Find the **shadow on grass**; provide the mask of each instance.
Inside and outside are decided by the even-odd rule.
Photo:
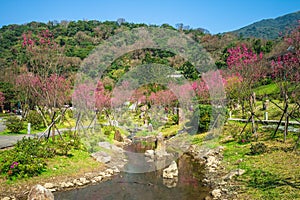
[[[277,176],[279,175],[274,174],[261,170],[257,170],[250,172],[251,178],[252,179],[248,182],[248,186],[254,188],[260,189],[263,190],[267,190],[272,189],[283,186],[289,186],[295,189],[299,189],[300,191],[300,181],[298,182],[291,182],[290,183],[289,178],[285,179],[282,179]]]

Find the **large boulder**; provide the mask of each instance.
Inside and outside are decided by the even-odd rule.
[[[246,171],[242,169],[237,169],[235,170],[231,170],[228,174],[223,177],[224,180],[226,181],[230,180],[234,177],[236,176],[240,176],[244,174]]]
[[[178,177],[178,170],[177,163],[174,161],[173,160],[169,167],[163,170],[163,178],[169,179],[173,179],[174,177]]]
[[[154,159],[155,154],[154,150],[146,150],[145,153],[145,157],[147,157],[151,159]]]
[[[107,163],[111,161],[111,157],[108,153],[100,151],[98,152],[96,152],[90,155],[98,161],[98,162]]]
[[[215,189],[212,191],[212,195],[214,199],[218,199],[221,198],[222,194],[220,189]]]
[[[156,138],[156,147],[155,154],[156,154],[158,158],[160,158],[164,156],[167,156],[168,155],[166,151],[166,143],[165,143],[163,135],[160,132]]]
[[[108,142],[100,142],[99,141],[98,146],[105,149],[111,149],[112,147],[112,145]]]
[[[171,179],[163,179],[163,184],[169,188],[173,188],[177,186],[178,181],[178,177],[175,177]]]
[[[40,185],[35,185],[31,190],[28,196],[28,200],[54,200],[54,195],[50,192],[52,191],[50,191],[44,187]]]
[[[113,153],[123,153],[123,149],[119,147],[115,146],[117,145],[111,144],[108,142],[99,142],[98,145],[99,146],[102,148],[109,150],[108,152]]]

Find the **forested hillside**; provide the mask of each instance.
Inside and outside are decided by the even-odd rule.
[[[52,65],[55,60],[55,69],[51,69],[48,73],[56,73],[63,76],[73,82],[74,76],[82,62],[95,47],[110,37],[120,32],[140,27],[155,27],[176,30],[189,36],[204,47],[210,55],[219,69],[226,69],[227,65],[226,61],[229,55],[228,49],[245,44],[256,54],[263,53],[265,58],[275,56],[281,51],[285,51],[286,46],[283,45],[281,40],[249,39],[245,39],[238,37],[231,33],[213,35],[203,28],[198,28],[192,29],[179,23],[175,28],[167,24],[160,25],[162,26],[129,23],[122,19],[115,21],[108,21],[102,22],[94,20],[90,21],[51,21],[47,23],[33,22],[21,25],[14,25],[3,26],[0,30],[0,67],[1,71],[0,82],[0,89],[5,95],[5,107],[8,108],[14,107],[20,98],[20,91],[16,85],[17,77],[27,71],[35,73]],[[197,79],[199,76],[191,64],[185,61],[177,55],[167,52],[151,49],[141,49],[124,56],[112,63],[111,71],[107,71],[106,83],[105,87],[110,88],[115,81],[130,68],[142,63],[154,63],[167,64],[173,67],[187,78],[193,80]],[[45,40],[50,44],[56,47],[54,48],[45,45]],[[30,44],[36,48],[29,48]]]
[[[300,18],[300,11],[294,13],[292,13],[272,19],[264,19],[260,21],[254,23],[237,30],[231,32],[238,36],[243,37],[251,37],[269,39],[275,39],[280,37],[286,33],[286,32],[291,30],[291,28],[297,25],[298,21]]]

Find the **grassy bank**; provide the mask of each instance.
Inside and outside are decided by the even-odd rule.
[[[254,141],[254,138],[248,138],[249,142],[240,143],[239,128],[242,124],[231,122],[225,126],[224,131],[216,143],[224,147],[224,155],[223,164],[228,172],[229,171],[238,168],[246,170],[246,173],[232,180],[231,184],[238,194],[238,199],[259,199],[264,200],[268,199],[273,200],[275,199],[282,200],[300,199],[300,158],[299,147],[297,152],[291,150],[295,144],[296,134],[290,133],[287,141],[284,143],[282,139],[282,133],[278,133],[277,138],[270,139],[270,131],[264,131],[263,129],[259,129],[259,136],[258,141]],[[257,153],[253,147],[250,147],[260,143],[266,146],[265,152],[261,153]],[[202,140],[203,136],[199,135],[194,138],[193,142],[202,146]]]
[[[38,176],[27,178],[12,180],[7,180],[4,176],[0,176],[0,196],[8,196],[11,194],[16,194],[21,195],[24,191],[28,191],[33,185],[39,184],[43,184],[48,182],[53,183],[57,183],[75,179],[75,178],[79,178],[84,176],[84,174],[89,173],[98,172],[104,170],[105,168],[103,164],[96,161],[90,156],[88,152],[81,150],[74,150],[74,149],[69,152],[69,156],[56,156],[47,160],[47,169],[42,173]]]

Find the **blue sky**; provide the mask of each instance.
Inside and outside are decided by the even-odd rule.
[[[182,23],[193,28],[199,27],[208,29],[213,34],[237,29],[262,19],[273,18],[286,14],[300,10],[300,0],[248,0],[246,1],[240,0],[148,0],[87,0],[83,1],[75,0],[0,0],[0,26],[11,24],[21,24],[32,21],[48,22],[50,20],[79,20],[86,19],[90,20],[94,19],[102,21],[114,21],[120,18],[124,18],[128,22],[155,24],[159,25],[167,23],[173,26],[178,23]]]

